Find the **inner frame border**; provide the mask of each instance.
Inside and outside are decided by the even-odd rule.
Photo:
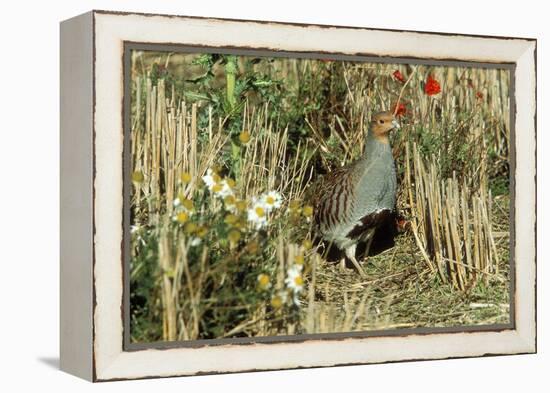
[[[237,345],[291,343],[298,343],[310,340],[339,340],[351,338],[384,337],[401,337],[442,333],[497,332],[515,329],[516,323],[515,317],[516,297],[515,241],[516,237],[515,224],[516,215],[515,202],[516,139],[515,126],[516,107],[515,90],[515,77],[516,63],[495,63],[471,61],[447,60],[407,57],[396,57],[312,51],[308,52],[283,51],[229,46],[202,46],[179,43],[154,43],[123,41],[123,106],[123,151],[122,155],[123,171],[123,212],[122,245],[123,297],[121,310],[123,325],[123,351],[135,351],[151,349],[195,348],[233,344]],[[510,101],[510,127],[509,168],[510,193],[509,290],[509,323],[482,325],[472,325],[444,327],[427,327],[362,331],[271,336],[169,341],[159,341],[143,343],[132,343],[130,337],[130,239],[130,203],[132,186],[131,173],[131,52],[137,50],[163,52],[172,52],[192,54],[203,53],[214,53],[247,56],[270,57],[302,59],[328,59],[338,61],[350,61],[386,64],[403,64],[501,69],[510,71],[509,97]]]

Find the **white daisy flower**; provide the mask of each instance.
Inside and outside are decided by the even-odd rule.
[[[226,179],[220,179],[219,175],[215,174],[211,169],[208,169],[206,174],[201,178],[206,185],[210,192],[211,192],[218,197],[224,198],[230,195],[234,195],[233,189],[229,183]]]
[[[181,223],[185,222],[194,214],[193,203],[192,201],[182,196],[181,196],[174,199],[173,203],[174,209],[172,217],[172,221],[178,221]]]
[[[192,237],[190,240],[190,246],[196,246],[200,245],[202,240],[200,238],[196,237]]]
[[[287,284],[288,288],[292,289],[295,294],[300,292],[304,286],[304,281],[302,275],[302,265],[294,265],[287,270],[287,277],[284,282]]]
[[[214,174],[212,170],[210,169],[208,169],[206,175],[203,176],[202,179],[210,191],[212,188],[216,183],[213,176]]]
[[[270,277],[266,274],[262,274],[259,274],[257,278],[259,288],[263,290],[269,289],[271,286]]]
[[[281,194],[275,191],[270,191],[262,195],[261,200],[262,204],[263,204],[267,211],[271,211],[271,210],[280,208],[280,207],[282,203],[282,198]]]
[[[221,198],[224,198],[231,195],[234,195],[232,188],[229,185],[226,180],[222,180],[216,185],[212,187],[212,189],[217,196]]]
[[[249,222],[253,224],[254,227],[258,230],[266,226],[267,224],[267,211],[264,205],[257,200],[253,200],[252,207],[248,211],[247,217]]]
[[[271,305],[275,308],[278,309],[280,308],[287,303],[288,297],[288,295],[286,291],[279,291],[276,295],[272,297],[271,301]]]

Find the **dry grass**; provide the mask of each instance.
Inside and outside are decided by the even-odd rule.
[[[433,273],[438,273],[442,281],[447,281],[460,290],[465,291],[475,284],[479,275],[487,282],[490,275],[498,278],[498,254],[492,232],[492,221],[491,216],[492,196],[485,183],[480,184],[479,190],[472,191],[464,182],[460,186],[455,176],[442,181],[435,164],[432,160],[427,168],[420,156],[414,144],[412,162],[413,170],[406,164],[406,188],[409,194],[409,205],[412,212],[411,221],[412,232],[422,255]],[[407,147],[407,163],[411,162],[408,145]]]

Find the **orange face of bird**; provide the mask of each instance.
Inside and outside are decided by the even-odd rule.
[[[396,129],[400,127],[393,114],[388,111],[380,112],[373,115],[370,126],[370,130],[376,138],[387,139],[387,134],[392,130]]]

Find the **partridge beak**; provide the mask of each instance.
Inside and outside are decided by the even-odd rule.
[[[392,121],[393,129],[398,129],[400,128],[400,124],[395,120]]]

